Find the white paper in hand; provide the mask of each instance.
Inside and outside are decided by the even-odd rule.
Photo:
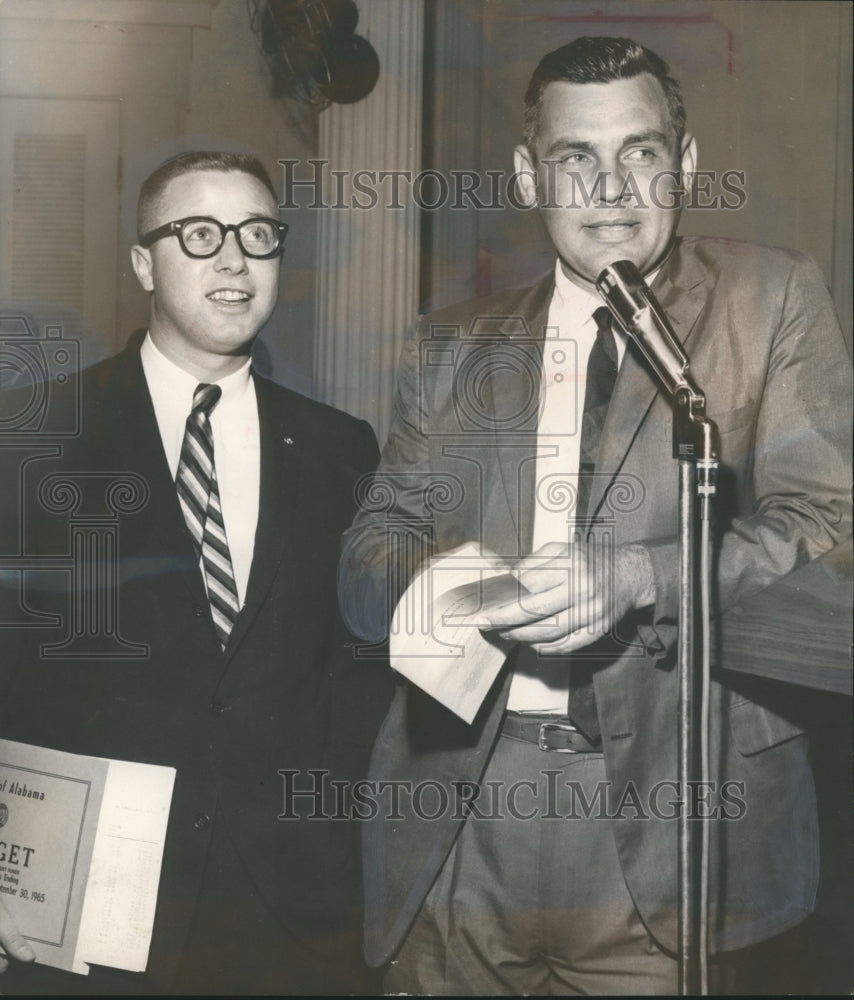
[[[413,579],[394,611],[390,637],[390,661],[393,668],[470,724],[497,676],[513,644],[500,639],[494,632],[481,632],[480,627],[488,628],[488,619],[479,613],[485,608],[519,598],[521,586],[496,557],[482,554],[473,544],[431,561]]]

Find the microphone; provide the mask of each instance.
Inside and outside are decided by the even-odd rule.
[[[695,395],[700,393],[688,371],[689,362],[666,316],[636,267],[631,261],[623,260],[614,263],[602,270],[596,281],[596,287],[614,318],[639,347],[672,396],[681,388],[687,388]]]

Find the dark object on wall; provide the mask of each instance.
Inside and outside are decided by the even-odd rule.
[[[358,20],[358,11],[354,0],[248,0],[250,23],[272,75],[272,92],[274,97],[288,97],[323,108],[332,103],[355,103],[368,95],[376,84],[380,68],[377,53],[366,39],[354,33]]]

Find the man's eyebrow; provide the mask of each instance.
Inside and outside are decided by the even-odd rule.
[[[629,135],[623,138],[623,145],[632,145],[640,143],[644,143],[657,142],[665,146],[669,145],[669,137],[664,133],[658,130],[653,129],[640,133]]]
[[[546,158],[568,150],[575,150],[585,152],[595,152],[595,144],[586,141],[567,139],[558,139],[550,145],[546,151]]]
[[[548,148],[543,159],[548,159],[560,153],[570,150],[594,153],[596,152],[596,144],[582,140],[575,140],[568,138],[562,138],[553,142]],[[621,147],[646,143],[657,143],[667,147],[670,143],[669,137],[658,129],[652,129],[638,133],[633,133],[623,137],[621,141]]]

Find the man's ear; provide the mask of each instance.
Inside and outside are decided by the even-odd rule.
[[[520,144],[514,149],[514,166],[516,177],[516,186],[520,202],[527,207],[534,207],[537,203],[537,178],[534,159],[527,146]]]
[[[682,141],[681,171],[682,175],[682,185],[687,190],[690,188],[692,175],[695,173],[697,164],[697,148],[696,141],[692,135],[686,133]]]
[[[131,258],[133,268],[138,279],[144,290],[151,292],[154,290],[152,271],[151,253],[149,249],[144,248],[138,244],[134,244],[131,249]]]

